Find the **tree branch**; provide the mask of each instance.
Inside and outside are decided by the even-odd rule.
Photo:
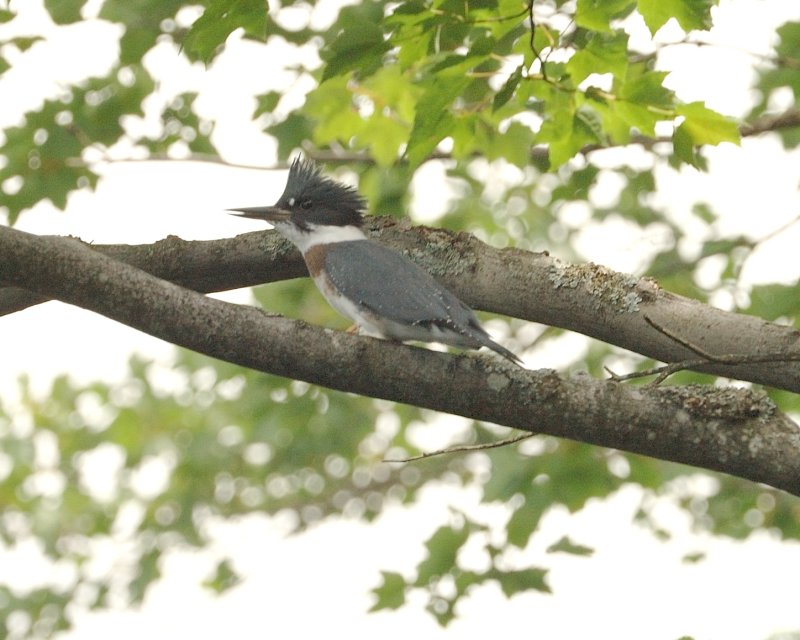
[[[467,234],[423,227],[411,227],[409,223],[389,218],[370,217],[367,222],[371,236],[409,255],[474,308],[572,330],[663,362],[697,361],[697,353],[685,345],[698,345],[709,355],[737,354],[740,362],[725,360],[692,364],[692,369],[800,393],[800,369],[795,362],[800,359],[800,332],[791,327],[770,323],[755,317],[727,312],[662,290],[652,280],[619,273],[594,264],[568,265],[548,255],[513,249],[496,249]],[[152,274],[203,293],[231,289],[307,275],[302,258],[292,246],[272,232],[255,232],[223,240],[188,242],[172,236],[151,245],[83,245],[93,250],[133,265]],[[30,285],[31,294],[12,288],[0,289],[0,314],[13,312],[45,299]],[[681,334],[683,345],[650,324]],[[15,285],[0,268],[0,285]],[[782,354],[783,361],[773,361],[774,354]]]
[[[302,257],[294,251],[293,247],[274,233],[254,232],[227,239],[208,241],[186,241],[174,235],[148,245],[98,245],[83,243],[86,247],[119,261],[124,262],[158,277],[202,293],[223,291],[304,276],[307,272]],[[46,301],[47,297],[19,287],[2,287],[8,283],[5,271],[0,262],[0,317]]]
[[[426,452],[406,458],[394,459],[384,459],[383,462],[404,464],[442,455],[467,452],[483,451],[512,445],[533,437],[538,434],[529,432],[522,435],[518,435],[496,441],[473,444],[469,444],[455,445],[432,451]]]
[[[765,115],[749,123],[742,123],[739,128],[741,137],[748,137],[781,130],[800,127],[800,109],[790,109],[782,113],[773,115]],[[373,163],[374,159],[366,152],[356,152],[340,149],[331,150],[315,150],[307,152],[309,157],[320,162],[331,163]],[[640,135],[632,135],[628,143],[622,144],[589,144],[580,149],[580,154],[585,156],[592,152],[632,144],[640,145],[646,149],[652,149],[656,144],[673,142],[672,136],[651,137]],[[530,151],[530,160],[536,162],[548,161],[549,151],[547,145],[534,145]],[[439,160],[452,159],[452,155],[448,152],[434,151],[428,156],[427,160]]]
[[[231,162],[218,155],[197,153],[184,157],[177,158],[164,153],[150,155],[144,158],[104,158],[101,162],[108,163],[166,162],[192,162],[216,164],[239,169],[254,170],[284,170],[289,168],[289,162],[276,163],[268,166]],[[800,127],[800,109],[790,109],[780,114],[763,116],[749,123],[740,124],[740,134],[743,138],[784,129]],[[333,164],[374,164],[374,159],[367,151],[352,151],[339,147],[331,149],[306,149],[306,157],[319,162]],[[661,143],[672,143],[672,136],[649,137],[642,135],[633,135],[626,144],[590,144],[583,147],[579,153],[585,155],[595,151],[634,144],[650,149]],[[530,148],[530,160],[534,162],[546,162],[550,156],[547,145],[535,145]],[[452,160],[452,154],[444,151],[434,150],[425,160]],[[72,166],[85,166],[86,162],[77,156],[68,163]]]
[[[725,472],[800,495],[800,430],[763,395],[748,390],[693,386],[644,389],[582,375],[567,379],[550,370],[526,371],[490,357],[445,354],[420,348],[335,332],[200,295],[97,252],[76,240],[42,237],[0,226],[0,251],[4,281],[96,312],[170,342],[239,365],[336,389],[410,404],[535,432],[558,436]]]

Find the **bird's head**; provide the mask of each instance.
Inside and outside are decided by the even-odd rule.
[[[313,236],[323,232],[327,235],[335,234],[338,227],[344,234],[361,233],[362,217],[366,205],[365,201],[355,188],[340,183],[321,174],[320,170],[312,161],[303,161],[298,157],[291,164],[285,189],[275,205],[233,209],[234,215],[268,221],[280,232],[301,248],[311,244]]]

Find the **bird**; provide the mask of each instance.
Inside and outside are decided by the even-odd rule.
[[[395,341],[435,342],[467,349],[487,347],[518,366],[524,366],[519,357],[493,340],[479,322],[472,309],[406,256],[367,237],[363,230],[363,218],[367,203],[354,187],[340,183],[325,175],[313,161],[301,159],[298,155],[291,163],[284,192],[274,205],[227,209],[232,215],[266,221],[300,250],[312,278],[320,291],[334,309],[357,324],[360,334]]]

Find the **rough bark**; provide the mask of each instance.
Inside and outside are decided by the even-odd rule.
[[[453,355],[326,330],[243,306],[230,304],[195,293],[95,251],[77,240],[39,237],[0,226],[1,280],[5,283],[86,308],[173,343],[247,367],[345,391],[402,402],[536,432],[545,433],[726,472],[800,495],[800,429],[761,394],[749,390],[706,387],[635,387],[611,381],[599,381],[585,375],[567,378],[549,370],[526,371],[489,356]]]
[[[714,363],[696,366],[698,370],[800,393],[800,334],[795,328],[770,323],[755,317],[727,312],[662,290],[654,281],[616,272],[595,264],[568,265],[551,256],[514,249],[495,249],[466,234],[458,234],[438,229],[414,227],[390,218],[369,218],[370,234],[387,244],[405,252],[475,308],[575,331],[663,362],[676,362],[698,358],[698,354],[680,343],[699,346],[705,353],[717,356],[740,356],[741,364]],[[124,245],[90,246],[94,250],[191,289],[206,293],[306,275],[302,258],[291,245],[272,232],[256,232],[224,240],[188,242],[172,236],[152,245],[128,246]],[[11,287],[0,289],[0,314],[13,312],[45,299],[24,282],[30,294]],[[4,275],[0,262],[0,285],[12,285]],[[660,327],[680,338],[679,342],[655,327]]]

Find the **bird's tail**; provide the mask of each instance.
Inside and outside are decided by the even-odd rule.
[[[524,368],[524,365],[521,359],[515,354],[501,345],[492,340],[485,332],[481,331],[476,337],[477,337],[482,346],[486,346],[518,366]]]

